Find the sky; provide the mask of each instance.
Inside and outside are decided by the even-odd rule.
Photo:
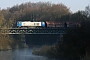
[[[0,0],[0,8],[2,9],[6,9],[7,7],[11,7],[17,4],[20,5],[21,3],[32,2],[36,3],[37,2],[48,2],[57,4],[62,3],[68,7],[69,9],[70,7],[70,9],[73,13],[78,11],[79,10],[85,10],[85,7],[89,5],[90,5],[90,0]]]

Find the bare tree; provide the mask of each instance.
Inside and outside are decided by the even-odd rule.
[[[90,17],[90,6],[89,5],[85,7],[85,14],[88,16],[86,17]]]

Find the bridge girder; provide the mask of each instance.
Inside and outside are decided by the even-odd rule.
[[[22,29],[18,28],[13,28],[9,29],[1,29],[3,35],[4,34],[65,34],[67,30],[67,28],[49,28],[37,29],[31,29],[33,28],[29,29],[24,29],[20,28]]]

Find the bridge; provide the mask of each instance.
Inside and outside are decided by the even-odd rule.
[[[21,40],[24,46],[27,47],[27,45],[25,37],[26,37],[31,34],[48,34],[52,35],[53,33],[53,35],[58,34],[57,38],[58,37],[59,40],[63,35],[64,34],[66,33],[68,28],[63,27],[61,28],[10,28],[6,29],[8,28],[4,29],[0,29],[2,35],[3,34],[16,35],[22,34],[20,35],[21,39]]]
[[[61,28],[12,28],[4,29],[0,29],[3,35],[4,34],[65,34],[68,28],[63,27]]]

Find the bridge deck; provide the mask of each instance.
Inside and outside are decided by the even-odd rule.
[[[41,29],[34,28],[36,29],[32,28],[30,29],[18,28],[10,28],[8,29],[1,29],[3,35],[4,34],[65,34],[68,28],[39,28]]]

